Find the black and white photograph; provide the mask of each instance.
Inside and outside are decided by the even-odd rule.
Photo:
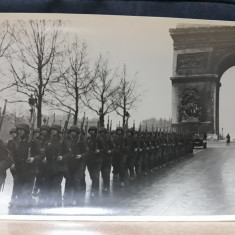
[[[235,123],[235,113],[232,102],[235,98],[235,26],[234,22],[168,18],[124,16],[52,14],[0,14],[0,216],[23,215],[52,216],[200,216],[235,215]]]

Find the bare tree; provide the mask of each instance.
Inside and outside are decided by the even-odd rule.
[[[64,112],[68,112],[71,110],[73,117],[73,124],[77,124],[79,110],[81,106],[82,102],[81,101],[81,97],[87,94],[91,87],[94,77],[90,76],[89,67],[87,56],[87,44],[83,42],[79,42],[76,36],[73,43],[67,46],[66,55],[67,61],[63,64],[67,64],[61,69],[64,70],[60,73],[63,74],[62,78],[56,86],[51,86],[51,90],[53,97],[52,105],[58,107],[56,108]]]
[[[0,57],[2,57],[6,55],[8,49],[11,45],[13,42],[12,34],[14,31],[14,27],[10,27],[9,23],[6,19],[6,21],[2,22],[1,26],[0,37]]]
[[[116,95],[113,103],[117,114],[122,117],[122,120],[123,128],[126,124],[126,122],[130,115],[130,110],[132,110],[135,106],[141,95],[137,93],[137,80],[136,82],[135,75],[132,80],[128,80],[127,77],[127,68],[125,64],[124,64],[121,75],[120,76],[118,93]]]
[[[104,121],[105,115],[106,115],[114,111],[114,107],[113,102],[115,96],[116,96],[118,89],[118,84],[115,84],[115,80],[118,78],[117,69],[113,69],[109,68],[107,59],[105,61],[101,55],[98,60],[96,62],[93,71],[93,75],[94,81],[92,84],[90,92],[86,94],[85,99],[86,100],[83,100],[84,105],[94,112],[99,116],[99,122],[101,127],[104,127]]]
[[[49,84],[56,83],[61,75],[59,68],[62,61],[63,49],[62,45],[64,41],[64,36],[63,29],[64,23],[59,20],[51,21],[53,20],[32,20],[26,21],[20,20],[16,22],[15,30],[13,35],[14,43],[11,49],[13,53],[8,56],[7,57],[10,67],[10,73],[13,78],[16,89],[16,91],[28,97],[33,93],[37,99],[37,126],[40,128],[42,116],[42,109],[43,103],[47,103],[47,93]]]
[[[13,42],[13,38],[12,36],[14,31],[14,27],[10,27],[9,23],[6,19],[6,21],[3,21],[0,27],[1,27],[0,32],[0,58],[2,58],[7,55],[9,47],[11,46]],[[10,88],[14,86],[15,85],[11,83],[7,84],[3,83],[3,87],[0,89],[0,93],[1,92]],[[2,74],[2,71],[1,72]]]

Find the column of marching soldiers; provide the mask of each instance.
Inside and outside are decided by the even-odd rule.
[[[136,180],[172,163],[177,161],[193,151],[193,146],[192,135],[167,131],[155,130],[149,131],[145,130],[141,130],[141,124],[137,131],[134,126],[130,128],[117,127],[116,130],[110,130],[113,128],[108,123],[107,128],[96,126],[89,126],[88,119],[84,116],[80,126],[74,125],[68,127],[68,121],[62,131],[61,126],[54,123],[50,126],[45,124],[39,128],[33,129],[32,140],[30,137],[30,126],[26,123],[20,123],[14,128],[9,131],[12,137],[7,144],[8,152],[12,156],[13,164],[10,169],[13,177],[13,187],[11,199],[8,207],[35,206],[50,207],[73,206],[78,206],[84,199],[84,194],[86,190],[85,171],[88,170],[92,182],[90,194],[91,198],[96,197],[99,193],[101,188],[103,193],[109,192],[111,173],[113,174],[113,179],[120,187],[124,187],[131,182]],[[65,187],[63,195],[62,193],[62,180],[65,179]],[[100,175],[102,178],[102,187],[100,187]]]

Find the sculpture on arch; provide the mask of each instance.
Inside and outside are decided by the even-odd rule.
[[[199,103],[200,96],[198,91],[195,89],[186,89],[184,92],[183,96],[181,97],[180,106],[180,113],[181,121],[184,122],[195,121],[199,121],[199,120],[201,113],[201,107]]]

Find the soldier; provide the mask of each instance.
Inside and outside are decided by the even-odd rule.
[[[11,156],[15,156],[14,155],[16,152],[16,144],[18,140],[17,132],[16,128],[12,128],[9,132],[12,138],[9,141],[8,139],[7,147],[10,152]],[[15,169],[11,167],[10,169],[13,179],[13,188],[12,193],[11,200],[9,204],[9,207],[13,207],[15,203],[15,201],[17,197],[17,184],[15,182]]]
[[[116,135],[114,137],[114,142],[116,149],[113,156],[113,164],[115,167],[117,171],[119,178],[120,182],[120,186],[123,187],[125,186],[126,172],[126,161],[127,155],[126,151],[127,143],[126,138],[124,138],[124,132],[122,127],[117,127],[116,131]]]
[[[60,135],[61,131],[61,126],[56,124],[52,124],[51,128],[51,138],[49,142],[48,142],[46,146],[45,153],[47,164],[47,168],[51,170],[48,172],[47,184],[49,188],[48,187],[48,192],[47,203],[49,206],[58,207],[62,206],[62,197],[61,186],[64,174],[66,173],[67,169],[67,161],[71,156],[70,150],[67,142],[65,141],[61,141]]]
[[[38,142],[40,145],[40,140],[41,142],[40,137],[40,128],[37,128],[33,130],[33,136],[34,140]]]
[[[147,176],[148,172],[147,174],[148,168],[148,151],[147,140],[147,136],[146,131],[142,131],[141,133],[141,137],[140,146],[142,150],[142,171],[145,176]]]
[[[132,135],[134,134],[134,133],[132,129],[128,129],[126,135],[127,133],[127,157],[126,162],[127,166],[127,170],[129,170],[130,180],[133,181],[135,177],[134,171],[135,163],[139,146],[138,139]]]
[[[40,150],[38,144],[34,141],[29,142],[29,125],[25,123],[20,123],[17,127],[17,133],[19,137],[19,142],[17,142],[15,146],[15,150],[13,154],[14,164],[13,168],[15,169],[15,175],[14,182],[17,188],[17,205],[22,206],[28,206],[33,204],[32,193],[36,175],[38,172],[37,164],[41,159]]]
[[[112,155],[114,148],[114,144],[112,139],[110,135],[108,135],[108,131],[106,128],[102,127],[101,128],[99,132],[100,132],[100,136],[103,142],[104,150],[103,148],[102,160],[101,173],[103,181],[103,189],[105,192],[109,191],[110,187],[110,176],[112,161]]]
[[[6,173],[7,169],[11,167],[13,163],[13,160],[8,149],[7,148],[6,144],[1,140],[0,141],[0,191],[3,190],[5,180],[6,176]]]
[[[15,143],[17,140],[18,139],[17,132],[16,128],[12,128],[9,133],[10,134],[12,138],[9,140],[8,139],[7,148],[12,152],[16,151],[14,150],[15,146]]]
[[[36,178],[35,186],[35,190],[34,191],[36,195],[39,195],[39,205],[44,205],[46,202],[46,195],[49,189],[48,185],[47,184],[47,174],[49,170],[48,168],[47,170],[47,165],[45,153],[46,146],[47,144],[50,140],[50,126],[48,125],[42,125],[40,128],[40,133],[35,136],[40,146],[41,155],[42,157],[42,161],[39,162],[39,172]],[[38,131],[36,128],[36,132]]]
[[[152,141],[152,134],[151,132],[147,132],[147,138],[146,136],[147,150],[148,154],[147,155],[147,171],[148,169],[151,173],[153,171],[154,165],[154,147]]]
[[[151,140],[153,155],[153,169],[156,170],[158,169],[158,150],[159,148],[157,140],[157,134],[156,132],[152,132],[152,140]]]
[[[142,169],[141,171],[142,163],[142,149],[140,147],[140,131],[134,131],[134,141],[137,148],[136,154],[135,165],[135,172],[137,177],[140,177],[141,175]]]
[[[68,159],[68,170],[66,176],[66,180],[64,198],[64,205],[71,206],[76,206],[81,199],[82,183],[85,172],[86,166],[86,157],[87,147],[85,139],[83,133],[81,133],[79,128],[75,125],[73,125],[69,128],[68,132],[69,138],[69,143],[71,150],[72,154],[72,158]]]
[[[89,126],[88,132],[90,136],[89,137],[87,140],[88,152],[86,160],[86,162],[90,177],[92,181],[92,186],[91,195],[92,197],[98,194],[99,190],[99,179],[102,162],[102,156],[103,144],[101,139],[98,135],[97,137],[97,129],[95,126],[91,126],[90,128]]]

